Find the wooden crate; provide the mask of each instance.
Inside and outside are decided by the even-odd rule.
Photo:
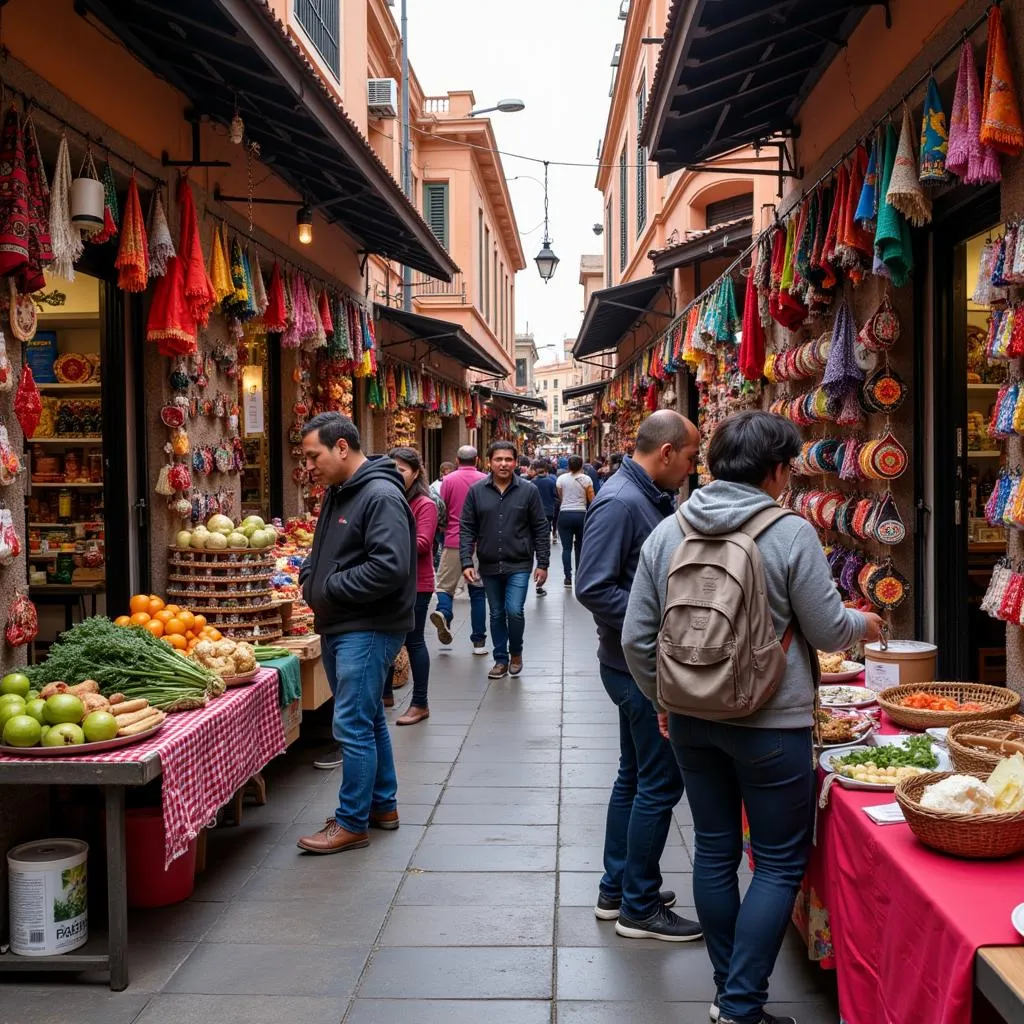
[[[302,718],[303,700],[298,699],[281,709],[282,725],[285,733],[286,745],[291,746],[299,736]]]

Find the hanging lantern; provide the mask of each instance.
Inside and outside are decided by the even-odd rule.
[[[244,122],[240,115],[236,111],[230,122],[229,131],[229,138],[231,143],[235,145],[239,145],[243,142],[245,127]]]

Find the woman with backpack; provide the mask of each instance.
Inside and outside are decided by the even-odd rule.
[[[881,617],[844,608],[814,527],[801,517],[778,507],[777,499],[789,485],[791,461],[800,453],[802,438],[792,422],[762,411],[745,411],[724,420],[711,439],[707,461],[713,479],[656,528],[644,544],[629,601],[622,638],[626,660],[637,684],[655,705],[682,772],[696,835],[693,885],[696,908],[711,958],[717,994],[708,1015],[720,1024],[796,1024],[765,1011],[769,982],[810,853],[816,798],[812,733],[819,676],[815,649],[837,651],[880,636]],[[742,856],[742,808],[748,817],[754,864],[752,884],[741,901],[737,872]]]
[[[395,723],[399,726],[415,725],[429,717],[428,690],[430,659],[424,636],[427,615],[434,589],[433,544],[438,522],[438,507],[430,492],[419,453],[409,447],[396,447],[388,453],[405,481],[406,497],[415,519],[417,547],[417,590],[414,628],[406,634],[405,646],[409,659],[413,683],[411,706]],[[392,686],[393,668],[385,685],[384,696],[385,706],[390,696],[393,705]]]

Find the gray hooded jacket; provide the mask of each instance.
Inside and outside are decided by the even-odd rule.
[[[786,516],[765,530],[756,541],[764,563],[769,601],[776,632],[781,637],[792,621],[798,634],[789,648],[786,671],[775,694],[761,709],[748,717],[729,720],[732,725],[763,728],[801,728],[813,725],[814,693],[809,653],[800,636],[819,650],[834,651],[847,648],[864,635],[867,623],[863,614],[844,607],[812,524],[797,516]],[[621,641],[631,674],[641,689],[657,708],[656,655],[671,559],[683,537],[676,516],[670,516],[655,529],[644,543],[629,600]],[[700,532],[713,535],[735,531],[760,510],[773,505],[773,499],[758,487],[716,480],[695,492],[681,508],[686,519]]]

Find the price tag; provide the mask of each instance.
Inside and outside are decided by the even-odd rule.
[[[896,663],[889,663],[867,660],[865,667],[865,683],[867,687],[877,692],[900,685],[900,666]]]

